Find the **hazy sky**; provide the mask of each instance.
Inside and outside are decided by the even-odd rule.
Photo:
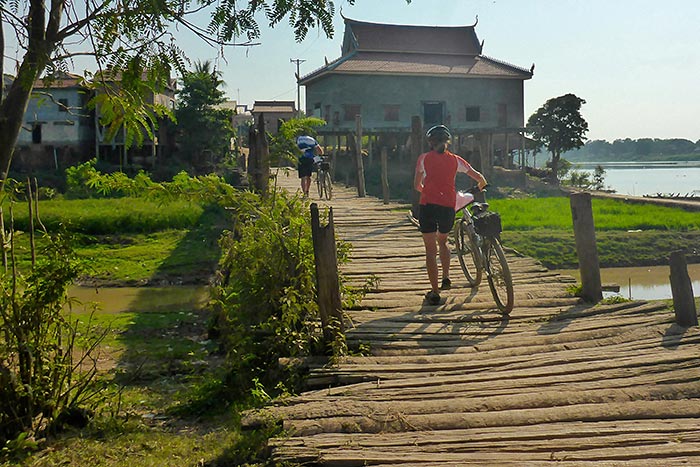
[[[639,138],[643,137],[700,139],[700,0],[414,0],[408,5],[402,0],[357,0],[353,7],[341,0],[336,0],[336,6],[346,17],[364,21],[422,25],[472,25],[478,14],[477,35],[484,42],[484,54],[526,68],[535,63],[534,78],[525,82],[525,120],[549,98],[571,92],[587,101],[581,110],[589,125],[589,139]],[[227,62],[219,61],[229,96],[245,104],[252,104],[254,100],[296,100],[295,65],[289,62],[291,58],[307,60],[301,66],[301,75],[307,74],[324,65],[324,56],[331,60],[340,57],[343,27],[342,17],[336,15],[334,39],[328,39],[314,29],[301,44],[295,43],[288,27],[284,24],[274,30],[264,29],[260,46],[225,53]]]
[[[193,40],[183,32],[178,32],[179,45],[194,59],[213,61],[222,72],[229,98],[251,106],[255,100],[296,100],[295,65],[289,59],[305,59],[300,68],[302,76],[322,66],[326,56],[330,62],[340,56],[343,22],[339,12],[350,18],[363,21],[421,25],[473,25],[478,14],[477,37],[485,42],[483,54],[529,69],[535,63],[534,78],[525,82],[525,120],[548,99],[572,92],[587,101],[581,110],[589,125],[588,139],[643,138],[686,138],[696,142],[700,135],[700,0],[413,0],[409,5],[403,0],[356,0],[356,5],[350,7],[345,0],[336,0],[335,36],[330,40],[315,28],[302,43],[296,43],[291,29],[285,22],[270,30],[261,18],[262,45],[248,48],[228,48],[222,57],[199,41]],[[6,55],[15,56],[14,50],[6,49]]]

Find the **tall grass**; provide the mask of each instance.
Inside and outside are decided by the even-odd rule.
[[[142,198],[112,198],[108,199],[77,199],[73,200],[59,199],[39,202],[39,214],[43,223],[49,231],[57,231],[62,224],[70,231],[91,235],[103,235],[119,233],[145,233],[171,229],[191,228],[195,226],[205,210],[202,205],[181,200],[162,203]],[[17,203],[13,206],[15,227],[21,230],[28,230],[27,203]],[[5,205],[4,210],[7,216],[8,209]]]
[[[605,199],[592,199],[593,214],[596,230],[652,230],[683,231],[700,230],[700,214],[679,209],[652,205],[629,204],[619,200]],[[572,219],[569,199],[565,197],[553,197],[551,198],[502,199],[489,200],[490,207],[501,214],[505,230],[515,231],[543,229],[558,230],[573,230]]]

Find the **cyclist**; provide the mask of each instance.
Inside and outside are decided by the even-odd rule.
[[[296,143],[298,148],[303,151],[301,156],[298,159],[298,175],[301,181],[301,187],[304,197],[308,197],[311,183],[311,176],[314,169],[314,163],[319,160],[317,157],[323,155],[323,149],[313,137],[306,135],[302,135],[297,138]]]
[[[465,173],[477,182],[480,190],[488,184],[482,174],[471,167],[469,163],[459,156],[452,153],[447,149],[451,138],[450,130],[445,125],[437,125],[429,129],[426,134],[431,150],[420,155],[416,165],[414,183],[415,189],[420,192],[419,226],[423,237],[426,255],[426,264],[431,290],[426,293],[425,298],[430,305],[437,305],[440,301],[439,289],[446,290],[452,286],[449,275],[450,261],[450,251],[447,241],[455,219],[455,207],[456,197],[455,180],[457,171]],[[438,270],[437,257],[439,253],[443,281],[438,289]]]

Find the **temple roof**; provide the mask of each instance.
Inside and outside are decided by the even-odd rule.
[[[451,27],[435,26],[419,26],[384,24],[362,22],[345,18],[345,31],[341,57],[310,73],[300,79],[300,84],[305,85],[327,74],[418,75],[471,78],[531,79],[532,71],[481,54],[483,44],[479,43],[474,29],[476,25]]]

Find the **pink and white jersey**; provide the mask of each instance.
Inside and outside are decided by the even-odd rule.
[[[468,173],[471,169],[470,164],[459,156],[447,151],[440,153],[436,151],[431,151],[420,155],[417,161],[416,174],[422,174],[423,182],[423,187],[420,198],[420,205],[433,204],[454,208],[456,199],[455,180],[456,172]]]

